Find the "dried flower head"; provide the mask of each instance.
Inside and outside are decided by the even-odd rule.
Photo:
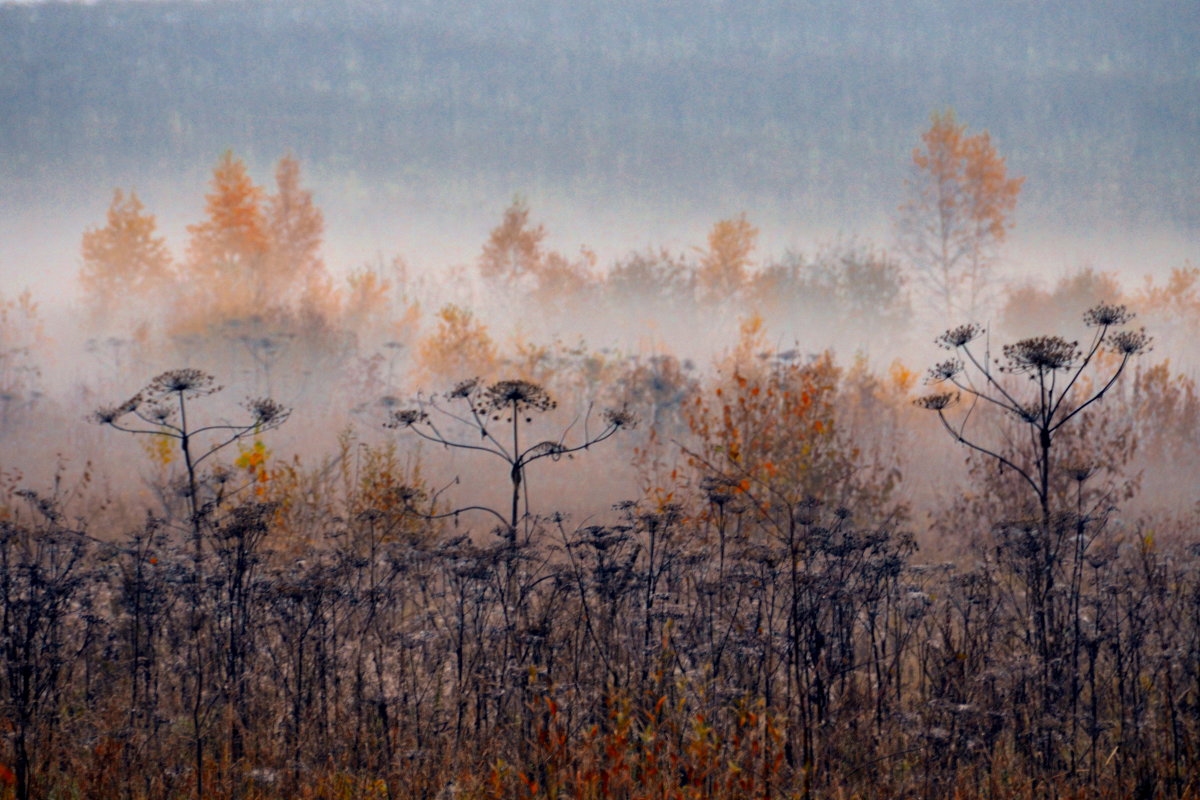
[[[452,399],[469,397],[475,390],[479,383],[479,378],[472,378],[461,381],[453,387],[447,396]]]
[[[292,412],[280,403],[270,398],[253,398],[246,401],[245,407],[254,417],[254,424],[261,427],[281,425]]]
[[[216,385],[214,376],[200,370],[192,368],[184,368],[164,372],[154,378],[147,387],[146,392],[150,395],[163,397],[173,394],[192,399],[219,391],[222,387]]]
[[[1023,405],[1018,403],[1014,409],[1014,413],[1023,421],[1027,423],[1036,423],[1039,418],[1039,410],[1037,406],[1032,404],[1025,404]]]
[[[929,370],[925,383],[938,383],[955,378],[964,368],[962,361],[955,359],[951,359],[939,363]]]
[[[1106,304],[1100,304],[1086,311],[1083,322],[1090,327],[1106,327],[1124,324],[1133,318],[1134,314],[1128,311],[1126,305]]]
[[[89,418],[94,422],[98,424],[112,424],[123,415],[119,406],[103,406],[93,411]]]
[[[1126,356],[1136,355],[1150,350],[1151,338],[1142,328],[1136,331],[1128,330],[1119,332],[1110,337],[1109,342],[1117,351]]]
[[[416,502],[424,499],[425,494],[421,489],[408,485],[401,485],[391,489],[390,493],[397,503],[406,507],[410,507]]]
[[[1057,336],[1040,336],[1026,339],[1004,346],[1003,353],[1008,362],[1006,370],[1015,373],[1028,373],[1032,376],[1071,368],[1080,356],[1078,342],[1069,342]]]
[[[428,413],[415,409],[404,409],[393,413],[391,418],[385,425],[385,427],[394,429],[399,428],[407,428],[428,420]]]
[[[1065,465],[1064,470],[1071,479],[1079,483],[1082,483],[1089,479],[1097,470],[1095,466],[1089,464],[1079,463]]]
[[[914,401],[917,406],[930,410],[941,411],[949,407],[957,402],[959,398],[959,392],[947,392],[945,393],[937,393],[924,396]]]
[[[604,413],[604,418],[609,425],[615,428],[622,428],[631,429],[636,427],[637,421],[636,416],[625,408],[619,409],[607,409]]]
[[[984,329],[981,325],[973,323],[964,325],[948,330],[934,341],[945,349],[952,350],[963,346],[977,338],[982,334]]]
[[[482,405],[485,410],[522,412],[527,410],[534,411],[544,411],[555,408],[557,404],[541,386],[525,380],[505,380],[488,386],[483,392]]]
[[[143,403],[143,396],[139,394],[119,405],[113,406],[104,406],[97,409],[91,415],[91,420],[99,424],[113,424],[122,417],[136,409]]]
[[[145,417],[159,424],[165,424],[172,419],[175,410],[172,406],[165,403],[157,403],[146,409],[143,413]]]

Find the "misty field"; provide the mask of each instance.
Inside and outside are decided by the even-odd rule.
[[[574,257],[552,250],[528,203],[514,199],[468,269],[423,279],[397,257],[336,277],[323,262],[324,221],[294,157],[281,158],[269,191],[229,152],[214,167],[203,219],[188,228],[187,250],[173,253],[135,193],[115,192],[106,218],[80,234],[82,304],[68,326],[48,323],[32,295],[6,298],[0,323],[3,394],[0,518],[0,798],[318,798],[1197,797],[1200,736],[1200,540],[1196,539],[1200,411],[1193,378],[1200,290],[1195,267],[1130,288],[1111,275],[1082,269],[1049,286],[1001,281],[996,266],[1020,188],[987,136],[937,112],[916,154],[894,254],[854,240],[773,260],[757,257],[758,230],[745,214],[714,222],[705,243],[680,252],[649,248],[602,267],[585,247]]]

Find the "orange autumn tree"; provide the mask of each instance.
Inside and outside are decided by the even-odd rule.
[[[716,222],[709,232],[707,248],[700,250],[701,258],[697,274],[697,286],[702,302],[719,302],[735,295],[746,285],[752,254],[757,246],[759,230],[749,222],[744,213],[734,217]]]
[[[93,324],[127,315],[150,299],[162,296],[173,281],[172,260],[163,237],[158,235],[155,215],[147,213],[136,193],[116,189],[108,210],[105,226],[90,229],[83,234],[81,249],[83,264],[78,276],[90,319]]]
[[[1200,333],[1200,269],[1189,264],[1182,267],[1173,268],[1165,282],[1157,284],[1151,276],[1147,276],[1144,285],[1131,296],[1131,304],[1157,323],[1156,327],[1163,332],[1161,337],[1163,348],[1168,354],[1186,357]]]
[[[547,234],[543,224],[533,225],[530,221],[530,210],[523,198],[517,196],[505,211],[501,223],[490,232],[488,241],[484,245],[479,261],[480,274],[487,281],[513,285],[526,281],[534,280],[541,269],[545,254],[542,244]]]
[[[289,155],[280,159],[275,172],[276,193],[267,198],[265,210],[266,225],[269,239],[269,255],[259,283],[280,302],[290,305],[298,304],[307,311],[329,318],[336,310],[336,296],[321,253],[324,234],[324,216],[314,202],[312,191],[301,187],[299,160]]]
[[[1024,178],[1009,178],[1004,159],[998,154],[987,132],[967,137],[965,124],[959,123],[952,111],[933,113],[930,128],[921,135],[922,146],[913,150],[913,175],[907,182],[909,199],[902,207],[897,226],[901,247],[910,260],[916,277],[926,290],[931,304],[949,316],[974,318],[986,303],[993,288],[993,272],[998,252],[1014,223],[1013,216]]]
[[[859,450],[839,425],[842,373],[828,353],[806,359],[793,351],[779,353],[761,350],[764,342],[761,318],[753,317],[742,323],[742,341],[721,369],[722,380],[697,394],[692,401],[688,422],[697,444],[687,451],[711,500],[722,497],[721,503],[739,499],[780,529],[791,525],[796,505],[809,498],[845,505],[854,499],[865,501],[872,512],[882,511],[895,484],[895,476],[861,468]]]
[[[271,298],[266,282],[262,281],[270,248],[270,237],[264,204],[266,199],[263,189],[252,181],[243,162],[227,150],[215,167],[206,199],[205,220],[188,227],[190,238],[184,275],[189,286],[187,305],[199,312],[204,323],[247,317],[263,312]],[[186,316],[195,318],[195,312]]]
[[[1179,268],[1173,268],[1165,284],[1160,286],[1155,283],[1152,277],[1147,276],[1144,287],[1135,295],[1135,303],[1146,312],[1177,318],[1171,321],[1195,323],[1200,317],[1200,268],[1187,265]]]
[[[313,201],[312,193],[301,186],[298,160],[288,155],[281,159],[276,170],[277,193],[270,195],[250,178],[245,163],[226,151],[214,169],[206,200],[205,219],[189,227],[190,240],[183,272],[189,287],[186,305],[193,311],[187,315],[193,323],[213,324],[230,320],[272,317],[290,314],[302,307],[329,319],[337,312],[337,299],[321,255],[324,231],[324,217]]]
[[[312,193],[301,185],[298,161],[289,156],[280,160],[276,170],[277,193],[271,194],[252,180],[244,162],[226,151],[214,167],[202,221],[190,226],[187,256],[180,271],[181,284],[170,334],[186,358],[207,357],[227,365],[230,358],[239,358],[252,375],[256,392],[304,392],[308,375],[318,374],[311,361],[314,355],[338,364],[350,342],[339,325],[340,298],[326,272],[321,252],[324,229],[323,215],[313,202]]]
[[[481,253],[478,263],[480,274],[489,284],[505,290],[520,290],[539,303],[560,302],[576,298],[595,283],[593,272],[597,258],[589,249],[581,248],[580,258],[574,261],[558,252],[545,249],[543,245],[547,232],[544,225],[531,223],[529,207],[522,197],[517,196],[505,211],[501,223],[491,231]]]
[[[1052,290],[1046,290],[1031,282],[1007,287],[1000,318],[1007,333],[1029,337],[1049,328],[1070,329],[1070,325],[1077,325],[1077,317],[1070,312],[1080,307],[1093,307],[1101,304],[1121,301],[1125,293],[1114,274],[1098,272],[1088,266],[1058,279]]]
[[[447,304],[435,315],[436,329],[418,342],[416,350],[416,375],[418,383],[427,387],[474,377],[487,377],[493,373],[497,364],[497,348],[485,325],[477,320],[471,311],[453,304]]]

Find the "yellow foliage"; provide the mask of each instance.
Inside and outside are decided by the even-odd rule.
[[[335,318],[339,303],[320,253],[324,232],[323,215],[313,202],[312,193],[301,186],[298,160],[288,155],[279,161],[276,171],[277,193],[270,195],[252,181],[243,162],[226,151],[214,169],[206,202],[205,219],[189,227],[188,255],[180,274],[188,289],[180,298],[174,333],[196,333],[233,320],[276,319],[301,312],[310,320],[317,318],[326,322]]]
[[[501,224],[491,231],[488,242],[484,246],[479,262],[480,273],[486,279],[512,284],[536,273],[541,269],[543,257],[542,242],[547,235],[543,225],[533,226],[530,222],[530,209],[523,199],[517,196],[505,211]]]
[[[268,300],[267,289],[259,279],[269,248],[269,237],[264,206],[265,192],[250,179],[244,163],[227,150],[215,167],[211,181],[211,191],[206,197],[206,219],[189,227],[188,258],[182,275],[190,289],[183,305],[190,311],[195,308],[209,322],[252,315],[263,311]]]
[[[156,435],[142,441],[142,446],[153,464],[160,467],[167,467],[174,459],[174,443],[172,437],[165,435]]]
[[[701,260],[697,276],[698,286],[702,300],[711,302],[730,298],[739,292],[746,282],[751,261],[751,255],[757,246],[759,230],[749,222],[744,213],[736,217],[718,221],[709,232],[707,249],[701,251]]]
[[[416,350],[416,373],[419,382],[426,384],[459,380],[471,377],[485,377],[495,371],[498,351],[485,326],[476,319],[470,310],[448,303],[435,316],[437,329],[418,342]]]
[[[990,287],[995,248],[1003,242],[1014,223],[1014,210],[1024,178],[1008,178],[1004,159],[997,152],[986,132],[967,137],[965,124],[959,123],[952,111],[932,114],[930,127],[921,136],[923,146],[913,149],[914,179],[909,182],[910,199],[902,208],[900,227],[903,244],[939,310],[953,316],[974,316],[986,299]]]
[[[157,235],[155,216],[146,212],[135,192],[127,195],[117,188],[108,210],[105,228],[91,228],[83,234],[81,250],[83,265],[79,274],[80,286],[93,321],[108,320],[121,308],[136,308],[139,303],[165,291],[173,279],[171,258],[163,237]]]
[[[533,225],[530,220],[530,209],[521,197],[516,197],[505,211],[502,223],[492,230],[478,262],[480,274],[484,279],[509,289],[519,288],[528,292],[534,300],[543,303],[560,303],[579,298],[589,286],[597,281],[593,273],[597,258],[595,252],[582,247],[579,260],[572,260],[557,252],[546,251],[543,246],[547,233],[543,225]]]
[[[897,358],[889,365],[888,375],[895,390],[902,394],[909,394],[916,384],[917,373],[907,368],[901,360]]]
[[[236,467],[246,472],[249,479],[254,486],[254,492],[256,496],[263,497],[267,492],[266,484],[270,482],[272,474],[267,465],[270,454],[262,440],[256,438],[251,446],[239,445],[239,455],[235,462]]]

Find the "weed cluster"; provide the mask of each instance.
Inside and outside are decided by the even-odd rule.
[[[938,397],[977,397],[1035,433],[1025,451],[991,443],[949,416],[951,399],[924,401],[984,463],[1006,469],[1018,490],[994,525],[959,529],[974,556],[955,563],[921,562],[890,472],[868,468],[841,428],[836,370],[826,358],[802,364],[790,357],[739,369],[715,396],[660,403],[688,417],[687,475],[579,523],[562,513],[539,514],[529,497],[528,466],[584,453],[634,425],[625,407],[540,442],[526,426],[556,405],[546,388],[530,381],[468,382],[389,417],[398,435],[479,454],[501,469],[513,493],[503,509],[452,505],[388,449],[344,442],[339,457],[309,475],[296,466],[273,472],[269,491],[249,491],[207,457],[226,445],[284,423],[289,412],[271,400],[251,401],[247,422],[196,426],[193,404],[213,389],[211,377],[186,369],[162,375],[132,401],[98,412],[101,424],[161,437],[182,451],[187,472],[175,506],[123,537],[98,539],[54,499],[26,491],[0,525],[0,713],[8,734],[0,748],[11,795],[146,798],[608,798],[1196,796],[1200,712],[1200,550],[1162,528],[1121,529],[1091,486],[1101,465],[1062,459],[1087,410],[1116,380],[1090,384],[1078,375],[1110,343],[1115,371],[1147,343],[1107,334],[1120,310],[1100,309],[1088,318],[1103,330],[1090,350],[1045,339],[1019,343],[1003,376],[967,348],[983,332],[969,325],[942,338],[965,358],[934,367],[932,379],[956,385]],[[663,363],[645,368],[660,397],[674,397]],[[238,462],[258,485],[261,450],[249,449]],[[466,529],[482,511],[498,526]],[[970,383],[964,362],[980,368],[985,379]],[[1040,406],[1020,393],[1032,384]]]

